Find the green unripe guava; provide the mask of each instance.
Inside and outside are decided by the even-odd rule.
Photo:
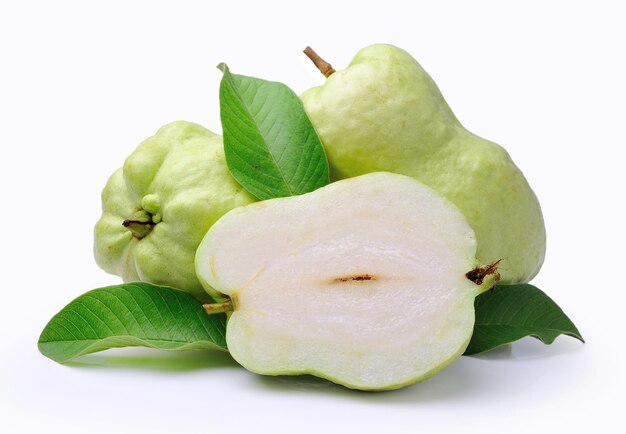
[[[478,243],[477,258],[482,264],[502,260],[499,268],[503,283],[527,282],[537,274],[544,260],[546,243],[544,223],[538,200],[523,175],[503,148],[468,131],[458,121],[432,79],[406,51],[390,45],[379,44],[364,48],[355,57],[347,69],[332,73],[323,85],[306,91],[301,97],[305,108],[325,147],[331,171],[331,179],[336,180],[378,171],[388,171],[411,176],[429,186],[455,204],[463,213],[475,232]]]
[[[209,228],[230,209],[256,201],[231,176],[226,165],[221,137],[197,124],[180,121],[165,125],[153,136],[141,143],[109,180],[102,193],[102,215],[95,227],[94,248],[95,258],[99,266],[109,273],[121,276],[124,281],[144,281],[182,289],[202,300],[208,299],[207,294],[219,299],[221,295],[209,287],[204,288],[196,276],[194,264],[196,249]]]

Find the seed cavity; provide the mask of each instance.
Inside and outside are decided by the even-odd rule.
[[[353,282],[351,281],[358,282],[376,280],[376,277],[372,275],[368,274],[360,274],[356,275],[340,277],[333,279],[333,282]]]

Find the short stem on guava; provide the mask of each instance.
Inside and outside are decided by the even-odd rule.
[[[307,46],[303,51],[306,56],[311,60],[324,76],[327,78],[335,72],[331,64],[327,62],[318,55],[311,47]]]
[[[128,229],[132,234],[136,238],[140,239],[145,237],[153,228],[155,224],[151,222],[145,222],[134,220],[130,220],[128,219],[123,221],[122,225]]]
[[[203,304],[203,307],[206,313],[210,315],[220,313],[229,312],[234,310],[234,306],[232,300],[230,300],[225,302],[219,303]]]
[[[155,224],[152,218],[152,214],[151,214],[143,209],[139,209],[134,212],[126,219],[121,224],[130,231],[135,238],[141,239],[148,235],[150,231],[154,228]]]

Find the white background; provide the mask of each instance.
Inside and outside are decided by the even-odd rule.
[[[268,2],[17,2],[0,5],[0,289],[0,431],[7,433],[62,432],[382,432],[540,432],[573,429],[623,433],[624,341],[626,299],[624,215],[625,108],[624,15],[616,2],[474,2],[362,2],[344,5],[319,0],[308,4]],[[358,393],[312,378],[264,378],[248,373],[225,354],[114,350],[82,359],[79,366],[61,366],[41,356],[36,349],[37,337],[50,317],[76,296],[92,288],[119,282],[98,269],[92,258],[92,228],[100,213],[99,194],[106,180],[141,140],[153,134],[162,124],[179,119],[194,121],[220,132],[217,91],[221,73],[214,66],[225,60],[234,72],[282,81],[299,93],[324,80],[300,52],[308,43],[341,70],[361,47],[376,42],[393,43],[410,51],[433,77],[460,120],[468,129],[505,146],[529,179],[542,203],[549,239],[546,263],[534,283],[552,296],[579,327],[587,344],[562,336],[550,347],[528,339],[481,357],[465,357],[431,380],[396,392]]]

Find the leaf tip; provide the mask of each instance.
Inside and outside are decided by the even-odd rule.
[[[228,71],[228,67],[227,67],[226,63],[222,62],[217,65],[217,69],[218,69],[224,73]]]
[[[565,334],[578,340],[582,343],[585,344],[586,342],[582,335],[578,332],[576,333],[565,333]]]

